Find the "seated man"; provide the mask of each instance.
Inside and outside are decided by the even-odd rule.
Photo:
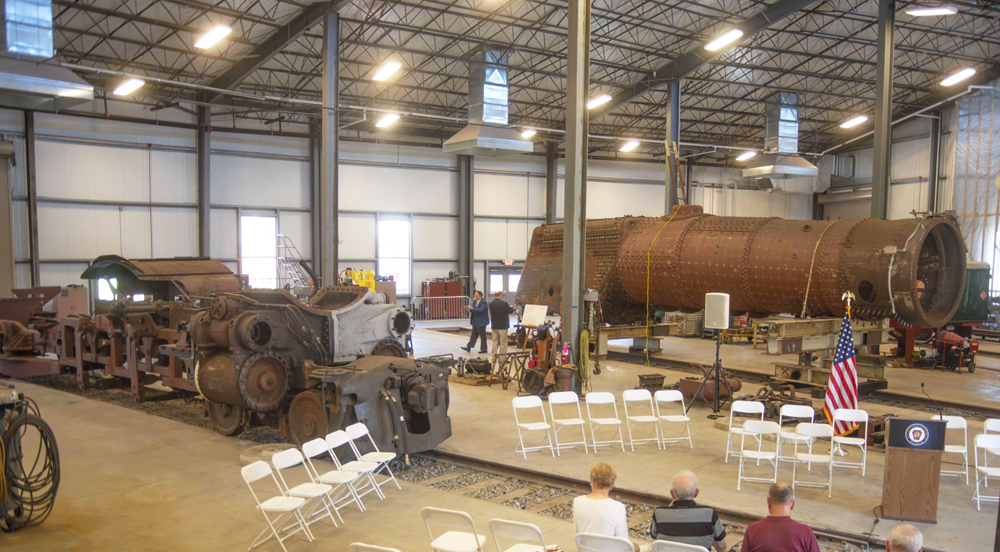
[[[886,548],[887,552],[922,552],[923,537],[921,533],[915,526],[908,524],[903,524],[895,527],[891,530],[889,537],[886,542]]]
[[[770,487],[767,500],[769,515],[762,520],[752,523],[747,527],[740,552],[820,552],[817,539],[810,526],[791,520],[791,512],[795,505],[794,492],[791,486],[778,482]]]
[[[606,463],[597,463],[592,468],[590,474],[592,492],[588,495],[576,497],[573,502],[572,512],[574,525],[576,533],[587,533],[617,537],[629,538],[626,509],[622,503],[610,498],[609,493],[613,489],[616,478],[616,473],[613,467]],[[633,542],[634,551],[639,552],[639,547]]]
[[[663,540],[704,547],[708,551],[714,546],[718,552],[726,552],[726,532],[721,521],[713,508],[696,504],[694,499],[699,493],[696,476],[691,471],[682,471],[674,478],[671,493],[673,500],[668,507],[659,507],[654,510],[650,527],[650,536],[655,540]]]

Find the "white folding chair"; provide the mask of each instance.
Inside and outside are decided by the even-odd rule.
[[[807,437],[802,437],[797,434],[794,428],[790,431],[784,430],[784,422],[788,419],[800,420],[800,424],[807,419],[807,423],[815,423],[815,410],[810,406],[789,404],[781,407],[779,413],[779,425],[782,429],[779,437],[778,446],[778,455],[779,461],[791,462],[795,462],[795,456],[782,456],[782,445],[787,444],[797,444],[797,439],[804,438],[811,454],[812,448],[812,439]]]
[[[287,496],[302,498],[308,503],[302,507],[307,525],[311,525],[328,516],[334,527],[339,527],[328,504],[328,494],[333,490],[332,486],[314,482],[308,468],[304,468],[310,481],[291,486],[285,478],[286,473],[295,467],[303,464],[304,460],[301,451],[293,448],[274,453],[271,460],[280,485]]]
[[[464,512],[428,507],[421,509],[421,514],[428,532],[432,548],[439,552],[482,552],[486,537],[478,534],[471,516]],[[431,527],[437,526],[455,529],[467,529],[467,531],[449,530],[435,537]]]
[[[650,391],[646,389],[632,389],[623,391],[623,403],[626,419],[628,437],[631,451],[634,451],[634,444],[647,444],[653,441],[660,450],[661,446],[659,439],[659,421]],[[635,439],[632,433],[633,428],[641,424],[650,424],[650,431],[646,438]],[[629,403],[633,404],[633,413],[629,414]],[[640,413],[648,408],[649,414]]]
[[[252,550],[272,538],[276,539],[283,550],[287,551],[283,542],[301,529],[311,543],[314,540],[299,510],[305,504],[306,500],[302,498],[285,496],[269,465],[263,461],[257,461],[242,468],[241,473],[257,504],[257,509],[262,512],[268,526],[255,538],[248,550]],[[281,494],[261,502],[253,488],[253,483],[270,475]],[[269,513],[277,515],[274,519],[268,516]]]
[[[661,540],[655,540],[650,547],[650,552],[705,552],[706,548],[699,546]]]
[[[359,543],[352,543],[350,546],[350,552],[400,552],[398,549],[392,548],[381,547],[362,543],[358,542]]]
[[[553,436],[556,452],[561,456],[560,449],[576,448],[580,444],[584,444],[585,454],[589,454],[588,447],[585,437],[585,422],[582,416],[578,395],[571,391],[549,393],[548,398],[550,410],[550,416],[553,427]],[[559,443],[559,432],[566,427],[576,427],[579,431],[579,440],[565,443]],[[576,417],[564,418],[557,418],[555,409],[556,405],[573,405],[576,410]],[[570,409],[566,407],[560,410]]]
[[[499,519],[491,519],[488,524],[494,539],[498,552],[545,552],[546,547],[542,531],[535,524],[522,523]],[[518,542],[506,548],[500,545],[500,537]]]
[[[336,449],[350,442],[350,436],[343,430],[338,430],[327,435],[325,439],[329,454],[339,470],[357,473],[362,484],[352,483],[357,497],[362,497],[372,492],[376,494],[380,500],[384,501],[385,497],[373,475],[378,468],[378,464],[374,462],[366,462],[361,460],[355,455],[356,459],[342,464],[336,454]],[[354,454],[354,448],[346,447]]]
[[[996,495],[984,495],[980,488],[980,484],[988,488],[988,478],[1000,478],[1000,467],[988,467],[984,460],[984,465],[979,466],[979,451],[984,450],[984,456],[990,452],[987,451],[1000,449],[1000,435],[994,434],[979,434],[974,439],[974,444],[975,464],[977,475],[977,484],[973,498],[977,503],[977,510],[981,510],[981,502],[1000,502],[1000,496]]]
[[[654,395],[654,402],[659,423],[660,441],[664,451],[668,443],[676,443],[685,440],[689,441],[689,447],[693,450],[693,442],[691,436],[689,424],[690,419],[685,413],[685,406],[683,394],[680,390],[658,390]],[[666,437],[663,423],[671,424],[672,423],[685,425],[679,436],[675,437]],[[680,410],[678,414],[668,414],[668,408],[679,403]]]
[[[835,429],[838,421],[842,421],[846,422],[859,424],[858,433],[862,437],[834,436],[833,443],[842,447],[846,445],[855,446],[859,447],[862,453],[862,459],[860,463],[855,463],[837,460],[835,455],[834,462],[834,466],[855,469],[861,469],[863,478],[865,476],[866,468],[868,424],[869,417],[866,411],[858,409],[838,409],[834,411],[833,424]],[[861,430],[860,424],[863,424],[863,430]]]
[[[401,490],[401,486],[389,467],[389,463],[397,457],[396,453],[380,451],[370,434],[366,425],[362,423],[356,423],[349,426],[345,429],[351,439],[350,444],[355,454],[361,461],[378,463],[378,467],[373,474],[373,475],[383,471],[390,477],[379,485],[381,486],[391,481],[396,484],[397,489]],[[362,454],[358,446],[358,442],[366,437],[371,444],[373,451]]]
[[[592,437],[591,442],[595,449],[596,455],[598,446],[610,446],[616,442],[621,444],[622,452],[624,452],[624,445],[623,436],[620,431],[621,423],[617,410],[617,403],[613,394],[608,392],[593,392],[587,394],[585,398]],[[598,441],[596,438],[596,429],[603,426],[612,426],[616,429],[610,440],[604,441]],[[594,417],[592,410],[592,405],[600,407],[602,405],[610,405],[614,412],[614,417]],[[607,410],[606,407],[601,410]]]
[[[629,539],[622,537],[616,537],[587,533],[578,533],[575,538],[578,552],[634,552],[633,545]]]
[[[356,504],[361,512],[365,511],[364,506],[357,494],[354,485],[360,475],[356,472],[352,472],[335,469],[323,473],[319,473],[312,459],[325,454],[329,454],[329,449],[325,440],[320,437],[302,444],[302,451],[305,458],[305,465],[315,482],[331,485],[331,491],[328,495],[335,513],[343,521],[339,511],[352,502]]]
[[[556,454],[552,442],[550,431],[551,427],[546,419],[541,398],[535,395],[515,397],[512,402],[514,414],[519,436],[519,443],[514,452],[521,452],[527,461],[526,453],[548,449],[554,458]],[[521,422],[518,416],[518,411],[527,411],[537,409],[542,418],[542,422]],[[526,447],[523,440],[526,435],[538,431],[544,432],[545,436],[538,446]]]
[[[984,426],[984,434],[988,434],[995,433],[1000,434],[1000,419],[995,418],[985,419]],[[992,449],[986,451],[986,461],[989,462],[992,457],[1000,456],[1000,449]]]
[[[739,461],[738,490],[741,490],[741,481],[777,483],[777,440],[780,433],[780,428],[776,422],[755,420],[744,421],[741,434],[741,445]],[[758,465],[762,459],[771,462],[774,468],[773,478],[745,477],[744,461],[747,459],[756,460]],[[776,443],[774,451],[762,451],[762,443],[765,435],[774,435]],[[747,436],[757,439],[758,450],[746,449],[745,440]]]
[[[832,490],[834,450],[832,443],[834,432],[833,426],[826,424],[807,422],[809,423],[801,423],[796,426],[794,438],[793,475],[792,483],[793,491],[796,485],[808,487],[828,488],[828,498],[832,498]],[[808,464],[811,469],[812,463],[826,464],[828,471],[826,484],[813,481],[797,481],[797,466],[802,463]],[[819,439],[831,439],[830,454],[813,454],[813,444]],[[800,443],[806,444],[809,452],[799,453],[798,448]]]
[[[735,400],[731,405],[726,455],[725,464],[730,457],[738,458],[741,453],[737,453],[732,445],[732,437],[735,435],[742,435],[743,430],[742,423],[737,424],[734,428],[733,421],[735,414],[754,415],[758,415],[760,421],[764,421],[765,407],[763,403],[755,401],[751,401]],[[759,438],[754,436],[757,440],[760,446]]]
[[[944,453],[960,454],[963,458],[963,463],[961,469],[957,470],[941,470],[941,474],[946,475],[952,475],[960,477],[965,474],[967,486],[969,483],[969,466],[968,451],[967,428],[967,422],[963,417],[955,416],[945,415],[942,421],[946,421],[946,430],[950,429],[961,430],[963,439],[963,445],[945,445]],[[930,419],[935,420],[942,420],[940,415],[935,415]]]

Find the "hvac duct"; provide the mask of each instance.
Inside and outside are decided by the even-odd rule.
[[[523,139],[516,130],[507,126],[508,118],[509,92],[505,53],[488,47],[484,47],[478,51],[470,65],[469,86],[469,125],[462,129],[443,144],[443,152],[464,155],[487,156],[497,157],[532,152],[534,144],[530,141]]]
[[[798,116],[798,97],[795,93],[779,92],[772,95],[765,100],[766,133],[765,142],[765,154],[757,156],[751,164],[742,173],[744,177],[775,179],[797,178],[817,176],[819,172],[816,166],[797,154],[799,129]]]

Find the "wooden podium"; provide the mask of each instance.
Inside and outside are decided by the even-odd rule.
[[[936,523],[940,478],[941,460],[945,442],[946,422],[941,421],[888,418],[886,457],[883,482],[882,514],[885,519]]]

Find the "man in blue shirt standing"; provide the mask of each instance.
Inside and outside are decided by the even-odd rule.
[[[486,328],[489,324],[489,308],[480,291],[475,291],[473,303],[465,308],[470,311],[470,316],[472,324],[472,333],[471,338],[467,346],[461,348],[467,352],[471,352],[471,350],[475,345],[478,338],[481,341],[480,354],[487,354],[487,345]]]

